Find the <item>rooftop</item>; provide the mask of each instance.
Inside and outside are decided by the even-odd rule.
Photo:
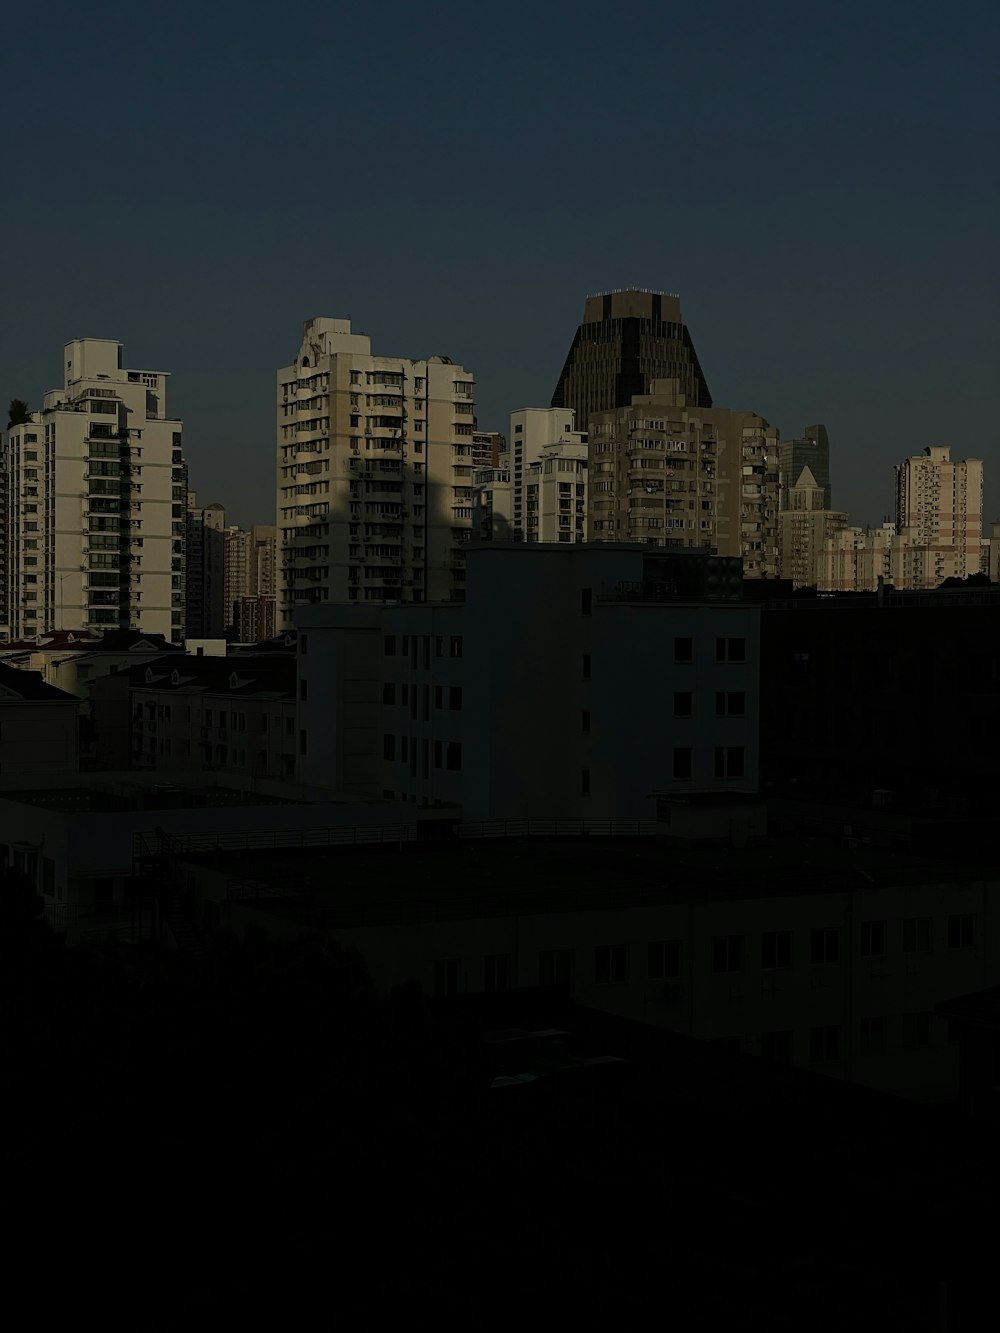
[[[80,703],[76,696],[48,684],[42,678],[40,673],[10,666],[0,661],[0,704],[21,702],[36,703]]]
[[[285,849],[277,859],[263,851],[242,855],[229,851],[223,863],[235,898],[268,905],[283,914],[321,916],[325,925],[355,926],[602,909],[869,890],[881,887],[995,879],[991,869],[864,847],[853,849],[822,839],[788,837],[753,848],[680,849],[652,840],[631,842],[595,840],[465,843],[430,846],[416,842],[362,850],[340,847],[298,855]],[[215,853],[190,853],[185,859],[214,865]]]
[[[185,787],[179,784],[163,783],[151,785],[135,783],[115,783],[104,787],[97,785],[0,791],[0,800],[25,804],[39,808],[70,813],[118,813],[136,810],[217,808],[240,806],[305,805],[304,801],[262,794],[258,792],[220,786]]]

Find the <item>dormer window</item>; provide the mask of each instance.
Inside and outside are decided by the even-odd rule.
[[[154,674],[151,667],[146,670],[145,676],[145,681],[148,685],[154,683]]]
[[[235,672],[230,675],[229,684],[230,689],[235,690],[239,688],[239,678]]]
[[[179,685],[181,681],[179,670],[175,668],[171,674],[171,684],[175,686]]]

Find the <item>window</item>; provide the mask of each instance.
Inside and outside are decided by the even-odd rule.
[[[674,637],[674,659],[675,663],[689,663],[693,661],[693,638],[686,636]]]
[[[539,967],[539,984],[543,986],[556,985],[570,985],[572,978],[572,970],[573,950],[569,949],[540,950],[538,957]]]
[[[866,957],[883,956],[886,952],[886,921],[861,921],[861,956]]]
[[[775,969],[791,967],[792,957],[792,931],[765,931],[761,938],[761,966],[765,969]]]
[[[927,1012],[912,1012],[903,1014],[903,1044],[905,1048],[912,1049],[925,1048],[931,1045],[931,1014]]]
[[[924,953],[930,951],[931,943],[931,918],[927,917],[903,919],[903,953]]]
[[[745,769],[745,749],[741,746],[728,746],[726,747],[715,747],[715,777],[719,779],[732,778],[743,778]]]
[[[590,794],[590,770],[585,768],[581,770],[581,790],[582,794]]]
[[[886,1024],[884,1016],[868,1016],[861,1018],[859,1026],[860,1045],[863,1053],[870,1054],[875,1054],[884,1050]]]
[[[458,686],[449,686],[449,709],[459,711],[462,709],[462,687]]]
[[[444,640],[443,636],[435,636],[435,657],[441,657],[444,655]]]
[[[591,730],[591,715],[589,711],[583,711],[581,715],[581,729],[584,734],[589,734]]]
[[[791,1046],[792,1032],[787,1030],[782,1030],[762,1033],[760,1037],[760,1053],[762,1058],[778,1063],[786,1064],[791,1063]]]
[[[383,734],[383,759],[391,761],[395,759],[395,736],[392,734]]]
[[[690,691],[676,691],[673,695],[673,712],[675,717],[687,718],[692,716],[693,712],[693,693]]]
[[[975,916],[971,914],[949,915],[948,919],[947,940],[949,949],[972,948],[975,943]]]
[[[588,588],[581,589],[581,615],[586,616],[591,615],[592,609],[592,590]]]
[[[434,740],[434,767],[439,769],[442,765],[443,759],[443,745],[441,740]]]
[[[648,945],[648,978],[655,980],[674,978],[680,976],[681,940],[654,941]]]
[[[383,645],[383,651],[385,656],[392,656],[396,655],[396,635],[385,635]]]
[[[809,1054],[811,1064],[834,1062],[839,1058],[840,1030],[839,1026],[822,1026],[810,1028]]]
[[[305,756],[307,753],[307,732],[303,728],[299,733],[299,751],[300,755]]]
[[[746,695],[744,691],[717,691],[715,697],[715,708],[716,716],[736,716],[741,717],[745,715],[746,707]]]
[[[383,684],[382,695],[382,701],[384,705],[395,705],[395,683],[387,682]]]
[[[505,991],[509,988],[510,955],[489,955],[485,957],[484,980],[484,987],[487,992]]]
[[[300,636],[299,643],[300,651],[301,655],[306,655],[308,651],[308,635],[303,634]]]
[[[462,765],[462,748],[461,743],[455,742],[449,742],[447,746],[446,759],[446,769],[453,771],[461,771]]]
[[[712,945],[713,971],[717,973],[729,973],[741,971],[743,963],[743,935],[730,935],[714,937]]]
[[[743,663],[746,659],[746,639],[733,637],[723,638],[716,638],[716,662]]]
[[[451,959],[437,960],[434,965],[435,978],[434,985],[434,992],[437,997],[459,994],[461,970],[461,959]]]
[[[591,654],[584,654],[582,657],[582,675],[583,679],[587,680],[591,679]]]
[[[689,780],[692,776],[692,747],[673,747],[673,779],[678,780]]]
[[[821,927],[812,929],[811,936],[810,961],[815,964],[834,963],[839,961],[840,953],[840,927]]]
[[[628,945],[609,946],[596,946],[594,953],[594,981],[600,984],[617,984],[626,982],[628,978]]]
[[[451,636],[450,641],[450,654],[451,658],[461,658],[463,655],[463,641],[461,636]]]
[[[308,696],[307,685],[307,679],[301,679],[299,683],[299,697],[300,701],[306,701]]]

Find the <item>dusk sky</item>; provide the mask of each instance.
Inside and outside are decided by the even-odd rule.
[[[477,375],[480,425],[504,430],[510,409],[548,403],[587,293],[625,285],[677,291],[716,405],[758,411],[789,437],[819,420],[831,431],[834,504],[863,524],[893,512],[893,463],[935,442],[986,460],[986,520],[1000,516],[998,216],[1000,5],[985,3],[669,3],[345,4],[176,3],[155,7],[99,2],[5,7],[7,84],[0,395],[30,400],[61,381],[61,344],[79,335],[122,339],[128,364],[171,371],[170,414],[183,417],[192,484],[203,503],[221,501],[236,522],[274,521],[274,371],[294,358],[305,317],[350,316],[378,353],[415,357],[445,353]]]

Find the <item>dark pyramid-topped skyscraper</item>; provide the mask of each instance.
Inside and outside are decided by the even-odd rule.
[[[587,297],[582,324],[578,327],[551,402],[552,406],[575,409],[577,429],[587,430],[591,414],[630,405],[634,395],[647,394],[653,380],[677,380],[689,406],[712,407],[712,399],[690,335],[681,318],[680,301],[676,295],[629,288]]]

